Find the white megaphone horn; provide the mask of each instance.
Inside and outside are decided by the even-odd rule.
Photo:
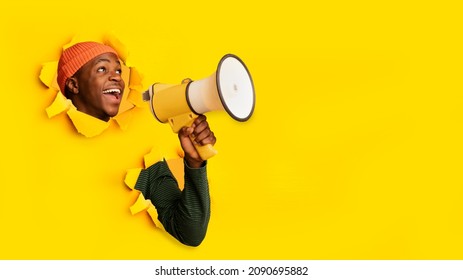
[[[188,79],[183,80],[181,84],[175,85],[156,83],[150,86],[148,90],[143,93],[143,99],[150,102],[151,111],[158,121],[164,123],[168,122],[176,134],[182,127],[191,126],[197,116],[212,111],[226,111],[233,119],[243,122],[248,120],[251,116],[254,110],[255,104],[255,95],[253,82],[250,74],[244,63],[236,56],[232,54],[228,54],[223,56],[218,65],[216,72],[206,78],[196,81]],[[195,147],[204,161],[218,153],[210,144],[205,146],[196,145]]]

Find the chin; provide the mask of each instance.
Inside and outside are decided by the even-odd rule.
[[[117,116],[118,113],[118,109],[117,111],[109,113],[108,114],[109,117],[112,118],[116,116]]]

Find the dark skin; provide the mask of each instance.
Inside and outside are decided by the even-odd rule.
[[[112,53],[105,53],[96,57],[88,62],[83,66],[70,78],[66,82],[66,95],[72,102],[77,109],[82,112],[104,121],[108,121],[113,117],[117,115],[124,90],[125,84],[121,76],[122,71],[120,62],[117,56]],[[185,160],[189,167],[194,168],[200,168],[204,163],[194,146],[194,142],[200,145],[215,144],[216,140],[214,134],[210,129],[205,115],[200,115],[193,123],[191,127],[184,127],[178,133],[178,137],[183,150],[185,153]]]
[[[66,81],[67,93],[68,98],[71,99],[74,105],[80,111],[104,121],[109,121],[110,118],[116,116],[118,112],[124,90],[125,84],[121,76],[121,65],[117,56],[112,53],[105,53],[96,57],[88,62],[83,66],[70,78]]]
[[[209,144],[214,145],[216,142],[216,138],[213,133],[210,129],[205,115],[199,115],[195,120],[191,127],[184,127],[178,132],[178,136],[183,150],[185,153],[185,159],[188,165],[192,168],[198,168],[202,166],[204,161],[203,161],[198,153],[195,148],[193,141],[201,146]],[[192,136],[194,140],[191,140],[190,135]]]

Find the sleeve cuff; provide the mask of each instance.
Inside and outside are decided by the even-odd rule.
[[[206,169],[207,165],[207,161],[204,161],[201,167],[197,168],[193,168],[189,166],[188,165],[186,161],[184,159],[184,171],[186,178],[188,178],[192,179],[193,182],[199,182],[206,181],[207,179],[207,173]]]
[[[197,168],[193,168],[189,166],[186,160],[184,160],[184,164],[186,169],[193,170],[198,170],[205,169],[207,164],[207,161],[204,161],[201,166],[202,167]]]

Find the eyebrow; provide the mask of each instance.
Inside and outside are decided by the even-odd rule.
[[[95,63],[95,65],[101,62],[107,62],[109,63],[112,62],[108,59],[105,58],[102,58],[98,59]],[[119,60],[115,61],[120,65],[121,64]]]

